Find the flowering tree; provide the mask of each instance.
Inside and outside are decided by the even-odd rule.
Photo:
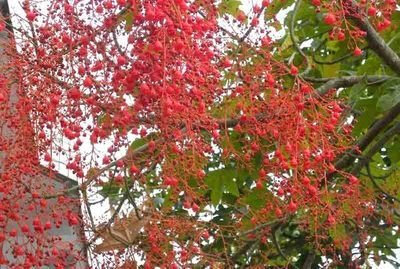
[[[36,221],[34,233],[22,229],[28,225],[22,216],[29,207],[48,207],[56,213],[52,216],[39,215],[49,223],[65,222],[75,226],[82,220],[87,231],[87,247],[92,268],[124,266],[129,269],[143,263],[144,268],[204,268],[284,267],[314,268],[318,265],[348,268],[384,260],[396,264],[394,250],[397,246],[399,211],[398,180],[400,91],[399,87],[400,59],[396,53],[400,48],[400,14],[395,0],[355,1],[285,0],[263,1],[250,6],[247,1],[233,0],[124,0],[50,1],[47,5],[32,0],[23,2],[26,19],[15,15],[13,27],[5,19],[1,27],[14,38],[5,50],[10,60],[3,67],[0,94],[0,113],[7,127],[13,129],[16,137],[0,136],[0,147],[5,154],[0,186],[0,223],[17,222],[19,229],[0,231],[0,241],[10,241],[14,233],[25,233],[30,242],[25,245],[14,243],[15,266],[35,266],[52,256],[62,269],[66,259],[56,251],[61,243],[46,232],[46,226]],[[59,169],[74,174],[80,185],[60,192],[49,186],[39,186],[30,183],[40,167],[40,162],[52,170]],[[72,215],[68,208],[74,202],[82,203],[83,217]],[[76,202],[65,197],[77,188],[82,197]],[[18,100],[9,102],[12,91],[17,92]],[[16,198],[30,201],[14,206]],[[4,257],[2,263],[11,264]]]

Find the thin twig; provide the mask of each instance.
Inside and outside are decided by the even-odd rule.
[[[242,37],[238,40],[240,44],[241,43],[251,34],[249,33],[251,33],[255,26],[252,23],[250,26]],[[263,6],[259,12],[256,17],[258,19],[260,18],[261,14],[263,14],[265,7]]]

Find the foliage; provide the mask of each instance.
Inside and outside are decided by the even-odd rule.
[[[31,185],[27,177],[34,175],[40,161],[53,170],[57,159],[78,179],[83,209],[82,224],[89,230],[86,236],[92,266],[113,268],[127,264],[143,264],[144,268],[207,268],[281,267],[306,268],[328,267],[349,268],[385,261],[396,264],[394,250],[398,244],[399,165],[400,59],[396,53],[400,51],[400,13],[395,0],[377,1],[261,1],[244,13],[248,1],[232,0],[212,1],[204,0],[82,1],[76,5],[57,0],[40,13],[39,1],[30,0],[25,6],[28,29],[14,27],[14,33],[20,36],[17,50],[13,41],[7,50],[11,63],[4,64],[0,95],[0,116],[19,139],[1,135],[0,148],[5,153],[0,189],[5,206],[0,208],[0,223],[16,222],[21,227],[27,223],[25,219],[15,217],[9,208],[16,197],[31,200],[34,208],[46,208],[45,201],[64,197],[70,190],[60,192]],[[34,258],[31,248],[14,241],[11,229],[0,233],[0,240],[13,245],[16,261],[1,259],[2,264],[37,266],[53,255],[61,269],[67,259],[48,250]],[[37,233],[24,235],[37,250],[61,248],[49,232],[38,229]],[[68,215],[68,204],[57,202],[49,208],[66,214],[70,225],[76,225],[75,216]],[[95,206],[107,207],[108,214],[96,215]],[[13,91],[18,93],[16,104],[8,101]],[[15,209],[20,216],[29,207],[24,205]],[[52,222],[56,221],[42,212],[41,216]],[[280,30],[282,36],[277,39],[274,33]],[[276,17],[286,13],[282,21]]]

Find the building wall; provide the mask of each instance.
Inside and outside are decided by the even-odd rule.
[[[82,269],[88,267],[85,247],[84,232],[81,225],[69,225],[64,206],[61,206],[62,210],[56,211],[61,207],[57,205],[57,199],[49,199],[47,207],[44,210],[36,208],[34,210],[25,212],[25,222],[30,224],[29,226],[30,232],[35,232],[33,224],[34,219],[39,215],[42,225],[47,221],[51,221],[52,225],[51,229],[43,233],[44,238],[54,238],[58,237],[62,240],[54,244],[60,255],[66,255],[66,268],[73,268]],[[34,179],[37,184],[41,184],[43,191],[50,189],[57,190],[63,190],[72,186],[71,182],[63,182],[64,179],[57,178],[57,174],[51,177],[41,174]],[[13,257],[13,248],[14,242],[20,244],[28,241],[27,237],[23,236],[20,232],[17,237],[4,242],[2,249],[3,255],[9,262],[14,263],[19,261]],[[69,205],[70,211],[78,217],[80,214],[80,204],[75,202]],[[58,229],[54,224],[54,220],[51,215],[55,212],[59,213],[61,225]],[[11,231],[13,228],[20,229],[19,225],[14,221],[9,221],[4,230]],[[56,259],[47,259],[48,265],[42,266],[42,268],[55,268]],[[78,193],[72,193],[69,197],[72,201],[78,199]],[[29,241],[29,246],[35,253],[37,245]],[[52,249],[52,247],[44,250],[46,251]],[[19,201],[21,204],[25,201]]]

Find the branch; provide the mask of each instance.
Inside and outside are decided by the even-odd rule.
[[[247,253],[248,250],[251,249],[254,244],[257,244],[258,240],[251,240],[253,241],[249,241],[231,257],[231,260],[235,265],[235,261],[240,258],[240,256],[246,253]]]
[[[122,9],[116,14],[116,17],[119,18],[125,15],[130,10],[131,6],[131,4],[129,4]],[[62,55],[64,55],[77,48],[81,45],[83,44],[81,43],[83,42],[79,41],[69,48],[65,49],[61,54]],[[108,28],[109,33],[110,32],[113,32],[118,26],[120,24],[120,20],[115,20],[115,24],[114,22],[110,28]],[[93,35],[94,36],[95,36],[99,33],[95,32]]]
[[[294,264],[292,262],[283,252],[280,246],[278,238],[278,233],[280,230],[280,224],[278,224],[274,229],[273,227],[272,236],[272,241],[276,249],[280,256],[295,268],[298,269],[298,267]]]
[[[259,244],[259,240],[256,240],[246,252],[247,254],[248,252],[250,256],[252,253],[256,248]],[[247,261],[248,260],[250,259],[248,257],[245,262],[240,266],[240,269],[245,268]]]
[[[279,226],[274,229],[273,228],[272,235],[272,241],[278,253],[284,260],[289,261],[289,260],[285,254],[283,252],[278,241],[278,236],[277,234],[279,230]]]
[[[344,60],[353,56],[353,51],[342,56],[337,58],[330,61],[321,61],[317,59],[315,53],[312,54],[313,61],[318,64],[325,65],[332,65],[340,62]],[[368,46],[365,46],[367,47],[361,49],[364,53],[368,48]]]
[[[128,183],[127,178],[127,176],[124,177],[124,182],[126,190],[126,194],[129,201],[132,205],[134,209],[136,216],[140,221],[143,218],[140,215],[139,209],[135,201],[134,197],[131,196],[130,189],[131,188]]]
[[[64,190],[55,194],[51,195],[46,195],[42,196],[42,198],[47,199],[52,199],[69,194],[70,193],[75,192],[81,188],[79,187],[81,186],[77,185],[75,186],[74,186],[70,188]]]
[[[120,201],[117,207],[110,218],[107,223],[103,224],[102,228],[105,228],[110,229],[111,225],[112,224],[122,208],[122,207],[125,202],[127,198],[127,195],[126,192]],[[95,225],[92,229],[93,234],[94,232],[94,236],[88,243],[88,245],[94,244],[97,239],[98,239],[100,235],[99,230],[101,229],[96,229]],[[99,228],[98,226],[97,228]]]
[[[259,225],[250,230],[247,230],[247,231],[240,234],[239,236],[242,236],[250,234],[266,227],[273,225],[280,225],[289,218],[279,218],[281,219],[276,219],[269,222],[266,222]]]
[[[384,82],[391,77],[388,76],[348,76],[340,78],[331,78],[324,84],[317,89],[320,95],[323,95],[327,93],[330,88],[348,87],[357,83],[365,78],[370,83]],[[49,199],[58,197],[79,189],[85,189],[94,180],[107,170],[115,166],[117,161],[132,158],[142,153],[148,149],[148,143],[145,144],[119,159],[98,170],[95,174],[91,176],[80,186],[75,186],[53,195],[43,197]],[[368,141],[367,146],[377,134],[400,113],[400,103],[399,103],[387,113],[387,117],[381,119],[379,125],[378,123],[374,125],[364,138],[365,142],[361,141],[358,147],[362,149],[366,141]],[[231,118],[227,119],[217,120],[219,128],[231,128],[236,126],[239,122],[239,118]],[[258,114],[256,118],[263,118],[265,114]],[[354,149],[351,153],[355,154],[358,152]],[[156,143],[162,142],[161,140],[157,140]],[[349,162],[355,159],[350,158]],[[346,160],[350,157],[346,155]],[[367,140],[372,137],[371,141]]]
[[[278,225],[280,225],[289,219],[286,217],[283,218],[276,219],[268,222],[267,222],[260,224],[253,228],[240,233],[236,234],[233,236],[232,236],[227,235],[223,237],[229,239],[242,237],[253,233],[258,231],[269,226]]]
[[[326,81],[326,83],[316,89],[316,90],[320,95],[324,95],[331,89],[333,89],[353,86],[354,85],[360,82],[364,79],[365,79],[367,83],[371,83],[374,84],[378,83],[382,83],[386,81],[392,77],[388,76],[382,76],[372,75],[370,76],[347,76],[335,78],[330,78],[330,79]],[[312,78],[304,78],[307,80],[311,80],[312,82]]]
[[[254,28],[254,27],[252,24],[245,33],[238,41],[240,43],[241,43],[247,38]],[[256,18],[259,19],[259,18],[263,12],[265,8],[264,5],[257,15]]]
[[[316,257],[316,256],[315,252],[311,251],[310,251],[307,256],[305,261],[302,267],[302,269],[311,269],[313,264]]]
[[[89,204],[88,204],[89,202],[87,194],[87,190],[85,188],[82,192],[82,199],[87,211],[89,217],[91,229],[95,230],[95,224],[93,215]]]
[[[364,136],[359,139],[354,148],[347,153],[343,156],[335,163],[335,167],[339,170],[349,166],[356,158],[350,155],[357,155],[358,152],[365,150],[370,143],[377,137],[379,133],[389,125],[400,113],[400,102],[388,111],[384,117],[374,123]]]
[[[366,15],[354,0],[347,0],[351,6],[357,12],[350,12],[352,18],[358,27],[367,33],[366,38],[370,48],[396,73],[400,76],[400,58],[386,43],[379,35],[370,23]]]
[[[29,21],[29,25],[32,35],[33,45],[35,50],[36,56],[37,58],[37,53],[38,47],[37,38],[35,30],[33,23],[34,22]]]
[[[124,156],[113,162],[96,171],[96,172],[86,178],[88,179],[80,185],[75,186],[71,188],[64,190],[53,195],[45,196],[42,198],[48,199],[55,198],[66,194],[73,191],[78,190],[76,189],[84,190],[97,178],[106,171],[115,166],[118,161],[120,160],[124,160],[128,158],[131,158],[138,155],[148,149],[149,145],[148,143],[145,144],[137,148]]]
[[[365,78],[370,83],[374,83],[383,82],[390,78],[389,76],[345,76],[347,77],[337,78],[315,79],[318,81],[328,81],[317,89],[317,91],[321,96],[327,93],[330,88],[348,87],[357,83]],[[86,188],[96,178],[109,169],[115,166],[117,161],[134,157],[148,149],[148,142],[123,157],[111,163],[97,171],[94,175],[90,177],[80,186],[75,186],[53,195],[44,196],[45,199],[55,198],[77,190]],[[400,113],[400,102],[387,113],[387,117],[383,118],[373,126],[369,132],[365,135],[364,140],[359,143],[358,148],[363,148],[363,144],[367,141],[367,146],[377,134]],[[236,126],[239,122],[239,118],[231,118],[227,119],[217,120],[219,128],[231,128]],[[339,161],[337,170],[348,165],[343,166],[343,165],[349,163],[353,160],[346,155],[345,160]],[[264,114],[258,114],[256,118],[263,118]],[[351,153],[355,154],[358,152],[354,149]],[[348,159],[350,159],[346,163],[340,164],[343,162]],[[305,78],[308,80],[313,80],[313,78]],[[161,139],[155,142],[161,142]]]
[[[114,29],[111,31],[114,42],[119,53],[121,55],[125,56],[125,52],[122,49],[118,41],[118,40],[115,29]]]
[[[226,29],[220,25],[218,23],[218,29],[220,29],[220,30],[228,35],[235,40],[239,41],[240,39],[240,37]],[[207,19],[207,17],[202,11],[198,11],[198,12],[200,15],[201,16],[205,19]]]
[[[351,174],[355,175],[359,174],[361,170],[380,149],[394,136],[400,133],[400,122],[399,122],[391,128],[386,132],[383,135],[364,155],[362,159],[360,158],[351,171]]]

